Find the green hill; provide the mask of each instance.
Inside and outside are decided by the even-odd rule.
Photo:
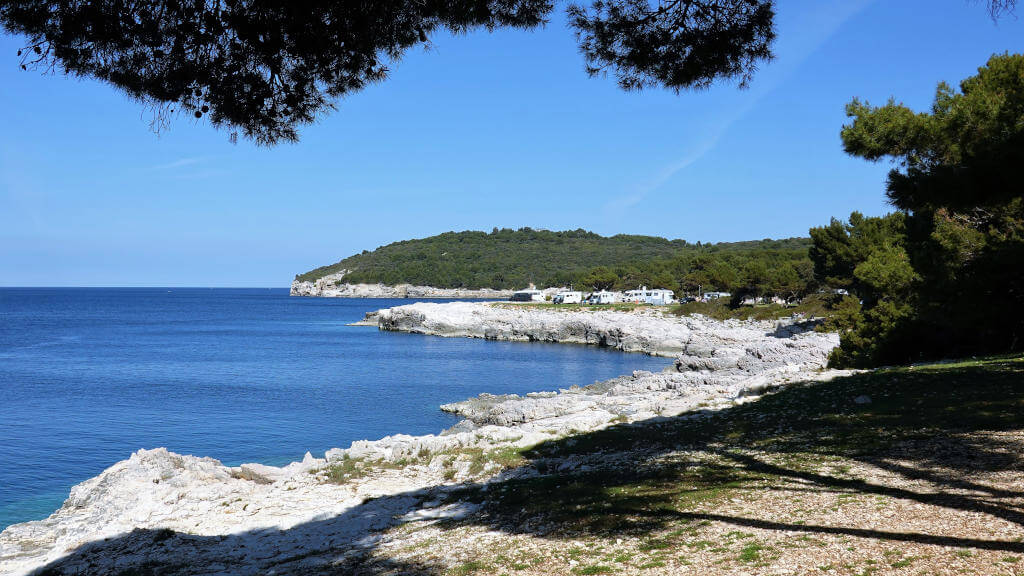
[[[478,231],[448,232],[427,238],[401,241],[348,257],[332,265],[324,266],[296,276],[298,281],[310,281],[348,269],[344,282],[425,285],[446,288],[520,288],[532,283],[542,286],[589,283],[588,275],[612,273],[616,287],[644,283],[684,289],[684,276],[713,271],[705,282],[705,289],[728,289],[743,281],[743,271],[753,262],[766,271],[781,267],[810,265],[807,255],[810,239],[801,238],[710,244],[703,245],[651,236],[621,235],[606,237],[584,230],[554,231],[522,229],[495,229],[489,233]]]

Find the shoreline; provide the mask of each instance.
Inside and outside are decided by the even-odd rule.
[[[438,517],[468,513],[472,506],[434,504],[441,496],[467,484],[485,486],[492,480],[539,473],[535,470],[502,467],[497,458],[480,463],[480,456],[534,445],[627,422],[647,421],[693,413],[694,417],[743,402],[789,382],[828,379],[842,373],[820,370],[835,338],[800,327],[780,327],[774,323],[665,317],[654,313],[509,310],[484,303],[419,303],[377,311],[378,328],[454,337],[581,343],[678,358],[673,367],[661,373],[638,372],[589,386],[516,396],[480,396],[440,407],[466,419],[447,431],[423,436],[394,435],[377,440],[357,440],[345,449],[329,449],[322,459],[310,456],[281,468],[250,463],[230,468],[211,458],[178,455],[162,449],[142,450],[73,488],[65,504],[47,519],[13,525],[0,534],[0,573],[22,574],[58,560],[67,551],[120,534],[140,530],[169,530],[203,538],[246,531],[256,533],[290,529],[329,519],[306,536],[314,541],[327,535],[348,534],[337,545],[360,550],[359,541],[380,530],[403,522],[394,519],[392,506]],[[264,570],[269,560],[251,561],[236,541],[229,550],[209,543],[210,557],[229,557],[253,570]],[[357,464],[370,471],[339,484],[328,480],[333,470]],[[367,510],[367,497],[381,502],[368,506],[381,521],[357,523],[347,516],[354,510]],[[292,549],[274,554],[274,560],[310,552],[308,542],[296,541]],[[309,559],[326,562],[329,555],[311,554]]]
[[[314,281],[304,281],[294,280],[290,286],[289,295],[303,297],[346,298],[437,299],[508,299],[514,291],[488,288],[473,289],[451,288],[440,288],[429,286],[418,286],[405,283],[393,286],[382,284],[357,284],[347,283],[342,280],[347,272],[321,277]]]

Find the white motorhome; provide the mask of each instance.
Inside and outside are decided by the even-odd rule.
[[[544,295],[542,291],[531,288],[514,292],[510,298],[510,301],[519,302],[540,302],[544,301]]]
[[[583,296],[582,292],[576,291],[561,291],[553,295],[552,302],[556,304],[577,304],[582,302]]]
[[[606,291],[598,291],[600,292],[595,292],[590,295],[587,301],[590,304],[611,304],[621,302],[620,294]]]
[[[656,305],[666,305],[674,302],[674,292],[666,289],[648,289],[645,285],[639,289],[626,291],[623,301],[625,302],[642,303]]]

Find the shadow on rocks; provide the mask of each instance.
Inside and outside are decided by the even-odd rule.
[[[827,493],[833,497],[890,497],[957,511],[977,513],[1024,527],[1024,491],[986,484],[985,474],[1020,473],[1023,463],[1020,449],[1024,418],[1024,361],[1013,360],[953,368],[901,369],[860,374],[831,381],[790,386],[754,402],[725,409],[621,425],[540,445],[523,454],[540,475],[495,483],[482,492],[470,486],[461,496],[482,503],[488,528],[555,538],[642,536],[666,529],[693,530],[710,522],[804,534],[833,534],[895,542],[908,542],[1024,553],[1024,542],[951,536],[925,531],[890,531],[779,520],[774,514],[729,515],[717,504],[742,494],[764,490]],[[892,477],[860,477],[844,469],[851,463],[864,463]]]
[[[986,484],[985,473],[1021,473],[1020,432],[1024,431],[1024,361],[1014,359],[953,368],[883,370],[824,382],[793,385],[755,401],[726,409],[620,425],[539,445],[523,452],[525,463],[482,484],[390,496],[358,505],[340,516],[305,523],[286,530],[264,530],[217,537],[202,537],[167,531],[141,531],[84,546],[41,570],[39,574],[95,574],[99,569],[120,576],[222,572],[236,574],[443,574],[451,566],[396,562],[378,547],[383,530],[438,496],[450,503],[467,503],[468,515],[436,524],[446,530],[468,526],[557,540],[589,536],[646,536],[668,528],[696,531],[710,522],[791,533],[824,534],[1024,553],[1024,542],[952,536],[926,531],[894,531],[790,521],[771,515],[729,514],[716,504],[740,493],[760,490],[892,497],[953,510],[979,513],[1024,527],[1024,492]],[[864,463],[896,477],[897,482],[863,478],[845,472],[836,462]],[[931,490],[908,481],[927,482]]]

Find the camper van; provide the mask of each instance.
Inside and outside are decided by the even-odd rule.
[[[582,292],[576,291],[560,291],[553,296],[552,301],[555,304],[577,304],[582,302]]]
[[[645,285],[639,289],[626,291],[623,300],[625,302],[641,303],[655,305],[667,305],[674,302],[674,292],[666,289],[648,289]]]
[[[620,294],[606,291],[598,291],[600,292],[595,292],[590,295],[587,301],[588,304],[609,304],[618,303],[620,300]]]
[[[526,289],[514,292],[510,298],[510,301],[517,302],[531,302],[544,301],[543,293],[539,290],[533,289]]]

